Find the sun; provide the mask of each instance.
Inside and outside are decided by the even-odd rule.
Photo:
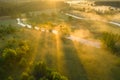
[[[63,0],[44,0],[48,5],[54,7],[54,9],[57,5],[58,3],[59,5],[59,1],[65,1]]]

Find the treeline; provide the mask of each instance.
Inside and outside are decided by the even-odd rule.
[[[102,40],[106,47],[107,48],[113,53],[120,56],[120,35],[118,34],[116,34],[105,32],[103,33],[102,34]]]
[[[0,25],[0,38],[9,34],[13,34],[19,30],[14,26],[14,27],[10,24],[8,25]]]
[[[120,1],[96,1],[95,3],[96,5],[100,5],[101,6],[102,5],[107,6],[111,6],[115,7],[120,8]]]
[[[48,2],[44,1],[32,1],[30,2],[19,3],[15,2],[10,3],[6,2],[0,2],[0,16],[6,16],[17,15],[21,13],[26,13],[32,11],[38,11],[48,9],[52,9],[56,8],[60,9],[64,7],[66,4],[65,3],[61,1],[62,2],[56,2],[56,5],[54,6]]]

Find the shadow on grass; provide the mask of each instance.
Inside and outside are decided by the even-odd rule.
[[[45,58],[45,61],[48,66],[55,69],[56,67],[57,69],[56,62],[56,46],[54,36],[52,33],[49,33],[49,35],[47,37],[46,45],[47,43],[46,49],[46,53],[44,54],[46,54],[44,58]]]
[[[46,63],[48,67],[49,66],[51,68],[56,69],[57,65],[56,67],[56,56],[55,58],[56,50],[55,48],[56,46],[54,38],[54,35],[51,33],[47,34],[49,33],[42,32],[41,37],[38,43],[39,44],[37,49],[37,53],[35,54],[37,54],[35,59],[37,59],[34,61],[42,61]]]
[[[38,36],[41,36],[37,43],[37,46],[35,46],[36,48],[36,52],[34,53],[35,55],[35,62],[38,61],[44,61],[45,51],[46,45],[45,41],[46,43],[46,35],[47,37],[46,33],[40,33],[42,34]]]
[[[72,41],[71,40],[63,39],[62,40],[62,47],[64,54],[64,60],[65,68],[67,69],[66,72],[67,70],[67,75],[69,79],[70,80],[88,80],[86,72],[77,54],[77,52]]]
[[[116,67],[111,70],[112,72],[111,73],[113,74],[111,74],[114,80],[120,80],[120,61],[116,66]]]

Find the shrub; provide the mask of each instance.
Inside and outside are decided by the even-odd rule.
[[[10,60],[11,61],[16,59],[17,54],[15,50],[13,49],[5,49],[3,52],[2,57],[6,60]]]
[[[0,28],[0,34],[4,35],[11,34],[15,33],[17,31],[16,27],[9,24],[8,26],[6,25],[1,25]]]
[[[10,75],[7,80],[14,80]]]
[[[37,80],[69,80],[67,78],[61,75],[57,72],[55,72],[47,67],[45,63],[41,62],[38,62],[35,66],[32,73],[33,75],[36,79]]]
[[[47,72],[47,69],[45,63],[41,62],[38,62],[35,66],[33,72],[33,74],[37,80],[38,79],[41,78],[45,76]]]
[[[29,76],[29,74],[25,72],[23,72],[21,76],[21,80],[28,80]]]
[[[27,79],[30,80],[35,80],[34,76],[31,76]]]
[[[111,50],[112,52],[117,53],[118,51],[118,46],[120,49],[120,46],[117,45],[120,43],[120,35],[116,34],[110,33],[105,32],[104,34],[103,32],[102,39],[107,48]]]

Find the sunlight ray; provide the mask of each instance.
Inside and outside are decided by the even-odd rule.
[[[34,50],[33,48],[32,54],[33,52],[30,62],[31,65],[34,63],[37,53],[39,45],[39,41],[41,37],[41,32],[35,31],[35,29],[32,33],[37,35],[33,35],[35,39],[34,39],[32,43]],[[37,37],[36,38],[36,36],[37,36]]]
[[[56,55],[57,61],[56,60],[57,64],[57,68],[59,72],[60,70],[60,72],[65,73],[66,71],[66,69],[64,67],[64,57],[62,47],[61,38],[59,34],[57,35],[55,35],[56,41],[56,51],[57,51]]]

